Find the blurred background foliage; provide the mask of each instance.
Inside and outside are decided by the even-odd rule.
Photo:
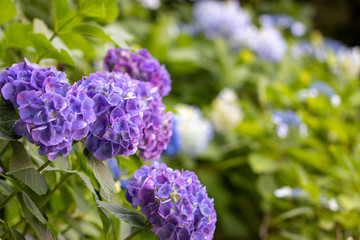
[[[355,60],[340,61],[341,56],[332,49],[321,49],[325,36],[335,38],[351,46],[359,45],[359,1],[291,1],[287,0],[271,1],[241,1],[241,7],[249,12],[254,25],[260,26],[259,17],[263,14],[286,14],[303,23],[307,30],[303,36],[297,37],[284,29],[280,29],[288,48],[279,61],[270,61],[262,58],[250,47],[233,48],[226,38],[219,36],[210,39],[204,34],[193,34],[187,27],[194,23],[193,8],[196,1],[163,0],[159,8],[149,9],[139,1],[130,0],[78,1],[69,1],[70,9],[66,8],[65,0],[54,1],[42,0],[1,0],[0,9],[0,61],[2,68],[21,61],[25,57],[44,66],[54,64],[61,70],[66,72],[70,81],[74,82],[91,73],[102,69],[102,60],[108,48],[117,47],[147,48],[151,54],[167,67],[172,79],[172,92],[164,100],[166,106],[182,118],[180,104],[195,105],[202,118],[210,119],[214,110],[214,101],[223,89],[230,88],[236,93],[235,101],[242,114],[237,123],[227,131],[216,130],[216,124],[229,124],[226,118],[223,122],[213,122],[214,132],[204,141],[205,150],[192,154],[184,150],[176,154],[164,155],[163,159],[170,167],[195,171],[215,202],[218,220],[214,239],[360,239],[360,181],[359,132],[360,104],[359,70]],[[85,191],[73,179],[69,186],[56,195],[50,202],[48,215],[56,218],[59,211],[62,217],[54,221],[54,225],[74,239],[84,237],[99,238],[99,229],[83,233],[92,227],[76,224],[79,218],[99,227],[100,222],[92,212],[85,214],[92,207],[86,202],[92,195],[80,196],[79,192]],[[325,56],[320,58],[311,53],[295,57],[292,49],[305,39]],[[284,137],[284,124],[279,123],[274,115],[276,109],[293,111],[297,124],[287,124]],[[328,96],[317,89],[317,95],[300,95],[318,81],[324,82],[333,89],[334,93]],[[120,166],[128,171],[120,179],[127,179],[140,166],[124,158],[118,158]],[[196,144],[200,121],[190,120],[186,123],[196,129],[190,137]],[[71,201],[66,195],[72,195],[76,202],[71,209],[61,209],[61,201]],[[7,211],[7,218],[16,224],[17,212]],[[73,154],[70,159],[75,161],[79,154]],[[124,190],[118,193],[123,197]],[[70,222],[65,225],[61,220]]]

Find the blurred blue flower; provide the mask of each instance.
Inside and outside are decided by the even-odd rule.
[[[276,130],[277,134],[280,138],[285,138],[288,134],[290,128],[298,128],[299,132],[299,134],[304,138],[307,134],[307,127],[302,121],[293,111],[289,110],[285,111],[279,110],[275,110],[272,115],[271,119],[273,123],[277,126]]]
[[[262,27],[276,27],[290,30],[293,35],[297,37],[301,37],[305,34],[307,30],[305,25],[299,21],[297,21],[290,16],[285,14],[274,14],[276,15],[268,14],[264,14],[260,16],[259,20]]]
[[[287,44],[281,33],[277,28],[273,27],[264,27],[259,30],[259,31],[257,35],[253,41],[254,42],[252,47],[255,52],[257,53],[260,58],[275,62],[276,62],[280,61],[283,57],[285,53],[287,48]]]
[[[166,151],[165,149],[164,153],[169,156],[174,156],[178,155],[182,148],[182,145],[180,133],[178,128],[178,124],[177,115],[174,114],[173,117],[173,124],[172,135],[170,141],[167,146]]]
[[[326,95],[330,101],[333,106],[339,106],[341,102],[341,100],[340,96],[336,94],[332,87],[330,87],[327,83],[320,81],[316,81],[312,83],[311,83],[308,89],[301,90],[299,93],[299,96],[301,100],[308,98],[317,98],[320,93]]]

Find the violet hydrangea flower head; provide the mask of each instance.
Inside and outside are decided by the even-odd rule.
[[[137,151],[137,147],[142,136],[142,130],[144,126],[142,119],[143,115],[137,94],[143,90],[149,84],[132,80],[127,74],[103,72],[90,73],[92,74],[73,84],[72,93],[83,93],[94,101],[93,107],[96,117],[96,121],[90,125],[89,134],[86,139],[85,144],[89,151],[93,152],[95,157],[99,160],[106,160],[118,155],[128,156],[133,154]]]
[[[66,78],[66,74],[56,70],[54,66],[47,68],[41,68],[36,64],[31,64],[25,58],[25,62],[16,64],[2,72],[0,76],[0,81],[1,91],[4,98],[11,101],[15,108],[19,109],[20,119],[14,123],[14,130],[18,135],[25,136],[30,142],[39,146],[39,154],[48,156],[49,160],[54,160],[60,153],[66,156],[71,149],[72,141],[72,136],[77,133],[78,129],[73,129],[73,124],[76,120],[77,114],[72,111],[71,104],[67,96],[70,86]]]
[[[143,94],[140,96],[143,108],[143,120],[145,126],[143,130],[143,136],[138,146],[139,150],[139,156],[146,161],[153,159],[159,159],[162,153],[166,148],[170,140],[172,133],[172,112],[165,112],[165,107],[156,89],[149,89],[149,91],[143,91]]]
[[[149,52],[145,49],[137,50],[133,51],[126,49],[120,48],[115,49],[110,49],[104,59],[104,70],[125,73],[129,74],[131,78],[136,79],[141,81],[150,82],[152,87],[157,87],[159,92],[162,97],[168,95],[171,90],[171,82],[170,75],[166,69],[164,65],[160,65],[159,61],[155,58],[151,56]]]
[[[15,108],[19,107],[16,100],[18,94],[23,91],[36,90],[34,91],[48,92],[53,91],[59,94],[64,95],[69,87],[68,81],[65,73],[59,71],[53,66],[46,68],[40,68],[40,66],[36,64],[30,63],[25,57],[25,61],[17,64],[13,64],[11,67],[7,67],[0,75],[0,87],[3,97],[7,100],[11,101]]]
[[[134,208],[141,207],[141,211],[147,218],[150,223],[153,224],[152,231],[156,233],[162,240],[181,240],[200,239],[209,240],[213,238],[217,217],[214,208],[214,200],[209,198],[207,194],[206,189],[199,181],[194,172],[174,170],[167,167],[165,163],[154,162],[154,164],[149,166],[143,166],[134,173],[134,177],[127,187],[126,198]]]

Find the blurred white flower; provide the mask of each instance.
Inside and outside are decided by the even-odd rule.
[[[221,91],[217,97],[212,103],[212,107],[210,115],[211,120],[214,127],[217,132],[221,133],[225,133],[236,128],[240,124],[243,119],[244,115],[240,105],[238,97],[233,89],[229,88],[226,88]]]
[[[207,147],[213,136],[213,129],[210,121],[204,118],[199,108],[183,104],[178,104],[175,108],[178,112],[177,116],[178,130],[180,134],[182,145],[182,149],[187,153],[194,156],[201,154]]]
[[[161,1],[159,0],[137,0],[140,1],[143,5],[144,7],[154,10],[159,8],[161,4]]]

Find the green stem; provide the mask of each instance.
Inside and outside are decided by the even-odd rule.
[[[38,208],[41,210],[42,207],[46,205],[45,204],[49,201],[56,191],[56,190],[60,188],[73,173],[71,173],[67,175],[52,189],[52,191],[51,192],[47,194],[45,198],[39,203]]]
[[[150,223],[149,225],[143,228],[138,230],[139,231],[134,232],[124,239],[125,240],[130,240],[135,236],[140,233],[150,228],[151,227]]]
[[[20,188],[16,188],[13,192],[0,203],[0,209],[1,209],[21,190]],[[51,162],[52,161],[48,161],[45,163],[36,170],[41,173],[41,171],[45,169]]]
[[[53,35],[51,36],[49,40],[50,42],[58,35],[59,31],[63,29],[64,27],[78,16],[76,13],[74,16],[69,19],[60,27],[59,27],[57,31],[54,31]],[[40,55],[36,61],[36,63],[39,63],[42,58],[47,54],[45,53],[41,55]]]

